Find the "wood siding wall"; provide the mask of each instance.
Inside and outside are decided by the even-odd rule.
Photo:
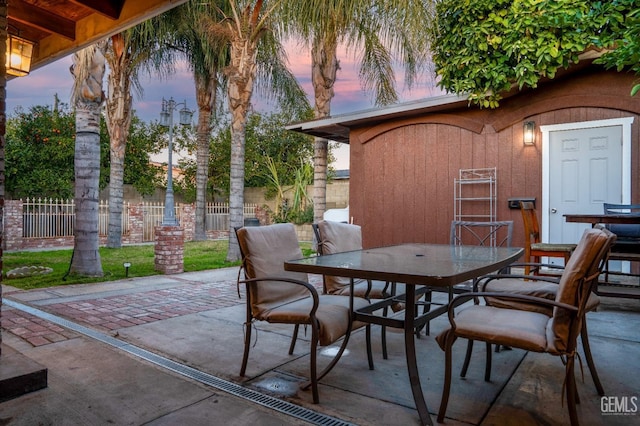
[[[540,126],[556,124],[628,117],[634,117],[632,128],[632,202],[640,202],[639,176],[640,160],[640,97],[629,97],[634,76],[606,71],[587,71],[572,75],[571,79],[560,79],[541,88],[503,100],[498,110],[463,109],[394,121],[380,122],[374,126],[351,130],[350,139],[350,213],[356,223],[363,227],[363,246],[369,247],[409,242],[448,243],[450,223],[454,215],[454,181],[460,169],[497,167],[497,220],[514,220],[514,245],[522,245],[524,241],[520,211],[508,209],[507,200],[512,197],[535,197],[540,212],[542,192],[542,150]],[[523,121],[532,120],[536,122],[536,145],[524,146],[522,140]]]

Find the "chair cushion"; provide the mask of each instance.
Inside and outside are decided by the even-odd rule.
[[[487,341],[507,346],[520,348],[537,352],[544,352],[547,346],[547,324],[552,320],[546,315],[535,312],[500,308],[483,305],[468,305],[455,314],[455,332],[456,336],[474,340]],[[435,338],[440,346],[444,351],[447,335],[453,331],[449,328]]]
[[[320,243],[323,255],[350,251],[362,249],[362,240],[361,227],[357,225],[331,221],[323,221],[318,222],[318,228],[321,239]],[[350,279],[345,277],[329,276],[324,277],[327,293],[331,294],[338,294],[349,295],[348,290],[344,290],[345,286],[350,286]]]
[[[630,224],[611,224],[606,227],[611,231],[616,234],[619,240],[623,240],[628,239],[635,241],[640,241],[640,225]]]
[[[303,257],[297,238],[294,225],[287,223],[258,227],[245,227],[238,230],[238,241],[244,255],[247,278],[274,277],[296,279],[303,281],[308,281],[308,276],[304,273],[285,271],[283,263],[287,260],[298,259]],[[256,284],[252,284],[249,288],[253,313],[255,317],[263,310],[309,296],[309,292],[305,287],[289,283],[273,281],[266,281]]]
[[[558,288],[558,284],[534,279],[529,280],[525,280],[517,278],[503,278],[489,281],[484,287],[483,291],[492,292],[505,292],[526,295],[543,298],[550,300],[555,300]],[[548,316],[552,316],[553,312],[553,307],[549,305],[543,305],[510,299],[486,298],[485,300],[487,304],[495,307],[526,310],[542,313]],[[586,305],[585,312],[596,311],[600,303],[600,298],[595,294],[591,292]]]
[[[572,252],[576,248],[576,244],[566,244],[544,243],[531,243],[531,251],[537,251],[560,252]]]
[[[543,298],[550,300],[555,300],[559,284],[536,280],[524,280],[516,278],[503,278],[489,281],[484,287],[483,291],[492,292],[503,292],[515,294],[528,295]],[[541,305],[512,299],[486,298],[485,300],[487,304],[495,307],[526,310],[541,313],[551,317],[552,314],[552,307],[548,305]]]
[[[324,254],[330,254],[348,251],[358,250],[362,249],[361,227],[354,224],[348,224],[340,222],[328,221],[323,221],[318,222],[318,227],[322,240],[319,244],[322,244]]]
[[[320,295],[319,307],[316,313],[316,317],[319,323],[319,345],[324,346],[329,345],[345,335],[350,321],[349,298],[336,296]],[[313,299],[309,297],[283,304],[274,305],[260,312],[256,319],[277,323],[305,323],[310,324],[311,320],[309,314],[313,304]],[[359,309],[368,305],[368,301],[364,299],[355,297],[354,300],[354,309]],[[354,329],[361,325],[354,323]]]
[[[609,239],[606,233],[597,229],[587,229],[583,234],[581,239],[566,265],[560,280],[555,301],[575,306],[578,306],[582,280],[589,272],[593,272],[599,262],[599,256]],[[575,314],[563,308],[554,307],[552,317],[547,330],[547,351],[554,353],[562,353],[568,349],[570,329]]]
[[[381,281],[372,281],[371,289],[368,295],[368,299],[384,299],[390,296],[388,293],[389,289],[385,291],[386,283]],[[368,284],[367,280],[356,280],[354,284],[354,296],[364,298],[368,288]],[[350,293],[350,286],[346,285],[336,289],[329,294],[335,295],[348,296]]]

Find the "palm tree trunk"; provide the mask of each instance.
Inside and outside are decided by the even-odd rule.
[[[108,77],[109,97],[107,101],[107,122],[110,138],[110,168],[109,191],[109,217],[107,247],[114,248],[120,248],[122,243],[123,180],[126,145],[132,119],[131,106],[132,108],[131,82],[129,68],[129,59],[122,35],[118,34],[112,37],[112,46],[113,54],[109,62],[110,70]]]
[[[99,105],[77,104],[76,119],[75,174],[75,212],[74,241],[74,253],[71,266],[71,272],[89,276],[102,276],[103,274],[99,252],[98,221],[100,155],[99,132]]]
[[[194,78],[196,86],[196,99],[198,106],[197,143],[196,166],[196,196],[195,225],[194,240],[206,240],[206,205],[207,185],[209,173],[210,139],[212,110],[215,104],[217,87],[217,79],[213,78],[204,77],[194,72]]]
[[[315,100],[314,115],[316,119],[330,116],[331,101],[334,96],[334,84],[339,64],[337,57],[337,41],[334,34],[328,34],[328,37],[314,40],[312,51],[312,79]],[[328,152],[328,140],[317,136],[314,140],[314,192],[313,196],[314,208],[314,219],[316,223],[323,219],[323,215],[326,210],[326,195]]]
[[[102,276],[103,272],[99,251],[98,225],[99,215],[98,205],[99,201],[100,145],[100,108],[104,98],[102,83],[105,70],[105,59],[99,47],[92,46],[74,55],[74,64],[72,71],[76,80],[74,86],[76,114],[75,177],[75,215],[76,219],[74,229],[74,253],[71,263],[70,272],[86,276]]]
[[[231,130],[230,190],[229,199],[230,233],[227,261],[236,261],[240,259],[240,252],[234,229],[243,226],[244,181],[245,171],[245,138],[247,115],[250,104],[256,71],[257,42],[241,38],[234,40],[231,44],[231,63],[228,69],[230,73],[228,87],[229,104],[232,117]]]

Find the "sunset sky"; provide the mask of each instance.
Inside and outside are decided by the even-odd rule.
[[[55,93],[63,103],[70,103],[71,86],[73,81],[69,69],[73,59],[69,56],[32,72],[27,76],[9,81],[7,87],[7,114],[11,117],[16,107],[21,106],[26,109],[34,105],[53,105]],[[134,96],[134,109],[143,121],[157,120],[161,109],[162,98],[173,98],[179,102],[185,101],[192,110],[196,108],[195,91],[191,72],[185,67],[180,67],[169,80],[161,80],[153,76],[143,76],[141,80],[144,91],[142,96]],[[354,55],[343,50],[339,54],[341,68],[338,73],[335,89],[335,95],[331,107],[332,115],[344,114],[374,107],[372,97],[361,90]],[[310,80],[311,68],[311,60],[307,50],[297,45],[291,45],[289,49],[289,58],[290,68],[308,94],[311,103],[313,98]],[[410,92],[404,89],[402,72],[398,72],[398,89],[402,90],[400,102],[438,95],[438,88],[434,89],[433,84],[428,77],[421,79],[420,83]],[[337,169],[345,169],[349,167],[348,158],[348,145],[342,145],[336,152],[337,162],[333,165]],[[269,111],[270,105],[254,96],[253,102],[257,110]],[[106,91],[106,78],[103,86]]]

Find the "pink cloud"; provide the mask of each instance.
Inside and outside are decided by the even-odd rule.
[[[72,60],[69,56],[32,72],[29,76],[10,80],[7,87],[7,111],[10,115],[17,105],[21,105],[26,109],[33,105],[52,105],[56,93],[62,102],[69,103],[73,80],[69,70]],[[196,109],[195,90],[191,71],[184,61],[176,64],[175,74],[168,78],[162,79],[154,75],[141,75],[140,80],[144,89],[143,97],[135,96],[133,106],[140,118],[145,121],[157,120],[161,109],[162,99],[172,97],[179,102],[185,101],[191,109]],[[374,102],[372,94],[363,92],[358,73],[358,63],[353,51],[340,47],[338,54],[340,64],[335,85],[335,96],[332,102],[332,115],[343,114],[373,108]],[[311,59],[309,49],[300,43],[290,41],[285,44],[290,69],[306,92],[309,100],[313,103],[313,90],[311,80]],[[411,91],[404,87],[402,70],[398,67],[396,81],[400,94],[400,103],[442,94],[429,75],[421,77]],[[348,145],[340,144],[339,149],[335,152],[338,160],[334,166],[339,169],[348,168],[349,158]],[[270,110],[273,106],[255,96],[253,102],[257,110]]]

